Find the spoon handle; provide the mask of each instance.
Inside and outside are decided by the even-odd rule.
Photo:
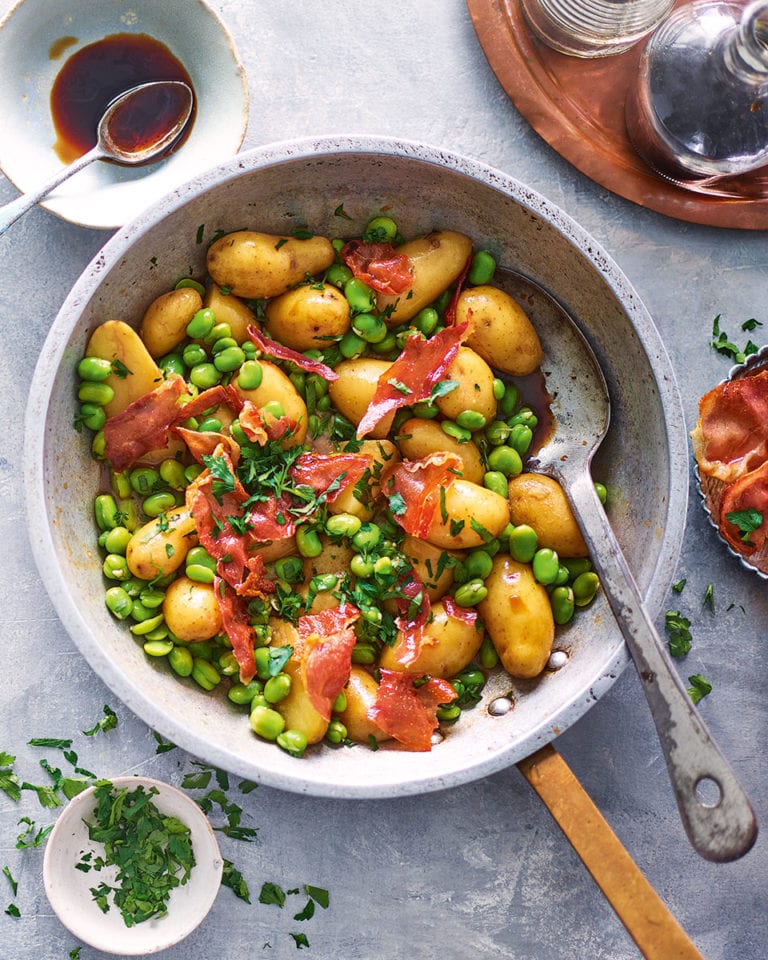
[[[733,860],[748,852],[756,839],[757,826],[753,809],[735,774],[711,737],[700,715],[694,706],[645,609],[639,591],[598,498],[587,469],[569,478],[567,469],[558,476],[579,522],[604,591],[635,663],[654,720],[683,823],[692,846],[705,859],[721,862]],[[718,793],[710,800],[699,792],[702,786]]]
[[[0,208],[0,237],[4,234],[15,221],[63,182],[92,162],[103,157],[105,152],[97,145],[82,156],[63,168],[43,185],[20,196]]]

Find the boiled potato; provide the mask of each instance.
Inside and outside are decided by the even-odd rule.
[[[453,582],[453,564],[447,561],[451,559],[459,559],[464,555],[453,551],[449,552],[409,534],[403,539],[401,550],[410,563],[432,602],[437,601],[449,590]]]
[[[155,358],[161,357],[172,350],[185,339],[187,325],[197,311],[202,308],[202,299],[197,290],[190,288],[180,288],[164,293],[153,301],[144,313],[139,332],[140,336],[151,356]]]
[[[365,440],[356,445],[355,453],[372,457],[371,472],[365,494],[361,501],[356,494],[357,484],[348,484],[332,502],[326,505],[330,514],[349,513],[364,521],[372,519],[375,510],[376,502],[380,492],[380,476],[400,461],[400,454],[395,444],[388,440],[379,440]]]
[[[446,418],[453,420],[465,410],[475,411],[485,417],[488,422],[492,421],[496,415],[497,403],[493,389],[494,375],[489,365],[472,349],[462,346],[444,374],[444,380],[458,381],[458,387],[435,401],[435,405]]]
[[[349,680],[344,690],[346,698],[346,708],[338,716],[347,729],[347,735],[350,740],[360,743],[368,743],[371,736],[378,742],[390,739],[368,716],[368,710],[376,703],[378,692],[378,685],[371,675],[359,665],[352,664]]]
[[[588,557],[589,551],[564,492],[556,480],[546,475],[523,473],[510,479],[508,484],[511,521],[516,525],[527,524],[537,532],[539,546],[554,549],[561,557]]]
[[[308,744],[316,743],[324,738],[329,723],[313,705],[306,691],[301,662],[292,656],[283,669],[291,679],[291,689],[287,696],[277,704],[276,708],[285,719],[286,729],[299,731],[306,736]],[[272,633],[271,646],[278,647],[289,645],[297,647],[298,635],[295,627],[291,623],[273,618],[270,622]]]
[[[256,318],[254,313],[243,301],[233,294],[223,294],[219,286],[212,282],[207,288],[203,303],[205,307],[211,309],[215,315],[217,323],[225,323],[229,325],[232,336],[238,343],[242,343],[248,339],[247,327],[256,323]]]
[[[507,500],[498,494],[479,485],[457,477],[445,489],[444,501],[436,511],[426,538],[431,544],[448,549],[469,549],[480,546],[489,538],[498,537],[509,521],[509,506]]]
[[[165,576],[174,572],[181,567],[190,548],[196,545],[197,541],[195,522],[187,508],[180,508],[162,516],[151,520],[136,531],[127,545],[126,556],[128,568],[134,576],[144,580],[151,580],[158,576]]]
[[[485,581],[488,593],[477,609],[504,667],[511,676],[524,679],[531,679],[542,673],[551,652],[555,628],[549,597],[545,588],[535,580],[530,566],[518,562],[506,555],[496,555],[491,572]]]
[[[479,652],[484,633],[481,624],[471,623],[448,615],[442,602],[438,601],[431,606],[431,618],[424,628],[420,652],[414,661],[404,665],[396,657],[396,647],[385,646],[380,657],[380,666],[385,669],[403,672],[414,675],[428,675],[445,678],[452,677],[466,667]]]
[[[105,382],[114,390],[114,398],[103,407],[108,418],[120,413],[136,400],[153,390],[163,382],[163,374],[135,330],[122,321],[111,320],[103,323],[95,329],[86,346],[85,356],[94,356],[113,362],[117,361],[120,366],[120,373],[112,372]]]
[[[458,298],[456,320],[457,324],[469,321],[469,334],[464,342],[493,367],[514,376],[523,376],[531,373],[541,364],[542,350],[537,333],[521,306],[505,292],[495,287],[483,285],[464,289]]]
[[[449,452],[458,456],[462,460],[461,472],[464,479],[481,485],[485,472],[479,448],[474,441],[460,442],[445,433],[438,422],[414,417],[404,422],[398,431],[397,442],[404,457],[409,460],[420,460],[437,453]]]
[[[411,319],[423,308],[429,305],[458,278],[467,263],[472,251],[472,242],[466,235],[444,229],[408,242],[397,248],[398,253],[407,255],[411,261],[414,279],[410,289],[400,295],[377,294],[377,311],[385,314],[388,325],[396,326]]]
[[[297,351],[302,351],[321,348],[328,345],[329,340],[340,338],[350,329],[350,316],[349,303],[343,293],[331,284],[305,284],[271,299],[265,307],[266,328],[272,338]]]
[[[332,402],[339,412],[354,424],[359,424],[372,400],[380,377],[384,376],[391,366],[391,362],[372,358],[358,358],[342,361],[335,368],[338,379],[329,383],[329,394]],[[390,413],[368,435],[373,438],[385,438],[389,432],[395,415]]]
[[[316,274],[326,270],[335,260],[335,251],[329,240],[319,236],[303,239],[280,236],[251,231],[237,231],[221,237],[210,246],[207,256],[207,268],[212,279],[221,287],[226,287],[236,296],[255,299],[275,297],[304,280],[307,274]]]
[[[272,563],[279,559],[297,554],[295,536],[291,536],[283,539],[267,542],[259,543],[255,550],[262,559],[265,564]]]
[[[308,427],[308,414],[306,405],[286,373],[274,364],[263,359],[259,361],[262,369],[262,381],[258,388],[252,389],[242,389],[236,377],[232,382],[234,387],[239,396],[250,401],[261,410],[267,402],[276,401],[280,403],[287,417],[295,421],[296,425],[291,434],[282,441],[281,446],[285,449],[302,443],[305,439]],[[267,425],[275,419],[268,413],[262,417]]]
[[[193,581],[182,575],[172,582],[167,589],[162,608],[166,624],[173,635],[183,642],[194,642],[210,639],[222,630],[222,619],[213,585]]]

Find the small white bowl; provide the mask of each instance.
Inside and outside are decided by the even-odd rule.
[[[104,853],[100,845],[89,840],[85,821],[94,811],[94,788],[90,788],[73,798],[60,814],[46,844],[43,867],[44,887],[51,905],[61,922],[84,943],[107,953],[134,956],[153,954],[177,944],[192,932],[206,916],[215,901],[221,882],[223,862],[215,836],[208,820],[196,803],[185,793],[163,782],[144,777],[124,776],[111,779],[114,789],[156,786],[158,793],[152,800],[160,811],[178,817],[190,828],[196,863],[186,884],[171,891],[166,916],[127,927],[114,904],[106,914],[96,904],[89,889],[102,881],[111,882],[109,867],[99,872],[78,870],[75,865],[88,850]]]
[[[147,34],[164,44],[188,71],[197,96],[197,114],[187,142],[166,160],[144,167],[130,168],[102,162],[91,164],[53,192],[41,205],[63,219],[85,226],[113,230],[194,175],[237,153],[242,143],[248,121],[248,86],[232,37],[216,13],[202,0],[177,0],[173,4],[151,0],[57,0],[20,0],[0,24],[0,114],[3,118],[3,135],[0,139],[0,169],[22,193],[38,187],[64,166],[54,151],[56,137],[50,107],[50,94],[55,78],[68,58],[85,46],[117,33]],[[67,37],[77,39],[57,57],[54,44]]]

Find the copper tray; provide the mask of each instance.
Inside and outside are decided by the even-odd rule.
[[[765,170],[720,183],[716,193],[711,187],[692,192],[658,176],[635,154],[624,128],[624,102],[629,83],[636,70],[643,46],[642,42],[623,54],[597,59],[581,59],[560,54],[538,41],[529,31],[518,0],[466,0],[477,36],[493,71],[517,109],[547,143],[585,175],[616,194],[649,209],[677,219],[712,226],[756,230],[768,228],[768,174]]]

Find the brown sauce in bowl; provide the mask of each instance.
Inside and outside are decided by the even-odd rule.
[[[119,33],[111,35],[84,47],[68,58],[56,78],[51,92],[50,105],[56,136],[54,150],[63,163],[68,163],[81,156],[97,144],[97,124],[110,102],[130,88],[145,82],[168,80],[184,81],[192,88],[192,82],[184,66],[165,45],[146,34]],[[132,122],[135,126],[130,135],[133,144],[150,143],[156,136],[159,117],[168,106],[162,94],[156,94],[156,103],[150,95],[141,98],[141,111],[133,111]],[[184,134],[167,152],[173,152],[184,142],[192,125],[194,114]]]

